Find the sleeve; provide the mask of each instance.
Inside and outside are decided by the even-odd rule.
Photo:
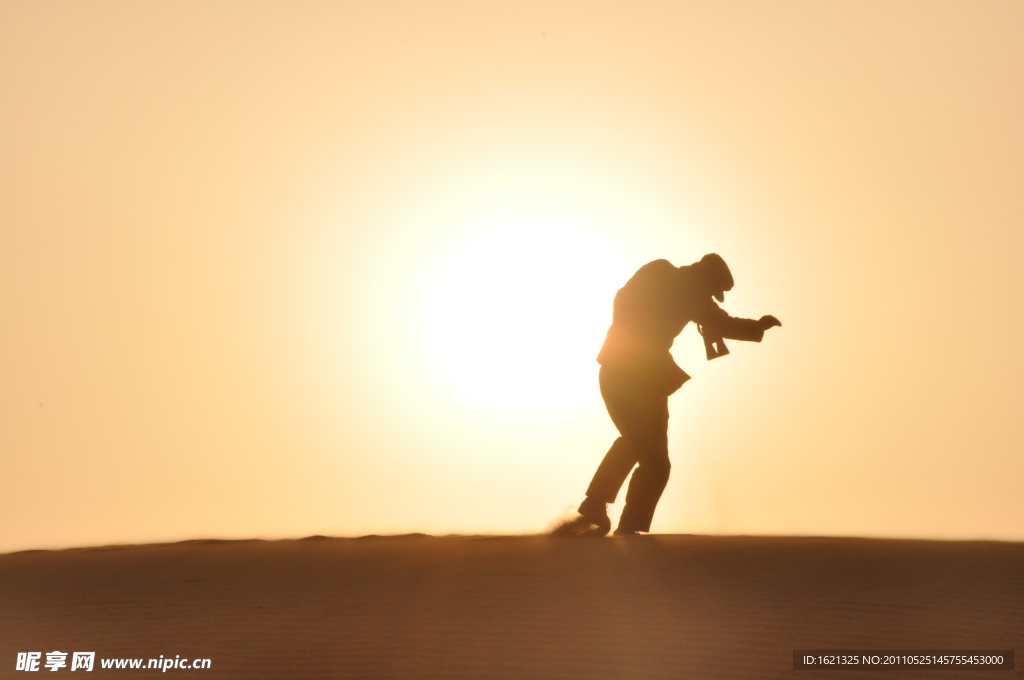
[[[694,316],[694,320],[701,328],[701,333],[707,338],[712,340],[729,339],[744,341],[759,342],[763,339],[764,331],[758,320],[734,317],[730,316],[726,311],[720,308],[714,300],[708,298],[699,305]]]

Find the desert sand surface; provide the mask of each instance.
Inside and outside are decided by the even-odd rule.
[[[794,649],[1024,649],[1024,544],[830,538],[727,537],[661,535],[638,538],[560,539],[543,536],[483,537],[410,535],[406,536],[285,540],[207,541],[11,553],[0,556],[0,678],[27,676],[14,670],[18,651],[62,652],[96,651],[94,677],[155,676],[160,670],[100,669],[100,658],[209,657],[210,669],[168,669],[167,676],[220,678],[805,678],[1024,677],[1021,671],[915,670],[792,670]]]

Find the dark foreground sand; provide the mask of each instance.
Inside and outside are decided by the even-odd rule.
[[[286,541],[196,541],[172,544],[28,552],[0,555],[0,678],[34,677],[14,670],[17,651],[71,651],[97,651],[97,658],[174,656],[211,658],[211,670],[167,670],[168,675],[213,678],[819,678],[1024,677],[1021,671],[906,670],[842,671],[792,671],[793,649],[1011,649],[1024,650],[1024,543],[895,541],[848,539],[664,536],[635,539],[556,539],[545,537],[412,537],[314,538]],[[91,677],[155,677],[156,670],[100,670],[98,660]]]

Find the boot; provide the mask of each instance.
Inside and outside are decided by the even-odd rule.
[[[574,518],[564,521],[551,530],[550,535],[557,537],[602,537],[609,533],[611,526],[610,518],[608,517],[606,504],[596,502],[588,498],[578,507],[579,515]]]
[[[587,497],[578,508],[578,512],[595,526],[592,535],[603,536],[607,534],[611,528],[611,523],[607,509],[607,504],[591,497]]]

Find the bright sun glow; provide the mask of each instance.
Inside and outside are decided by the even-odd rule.
[[[491,222],[442,259],[425,302],[428,347],[441,378],[474,403],[487,403],[505,408],[542,409],[568,406],[594,391],[595,357],[610,321],[612,296],[619,285],[623,266],[614,250],[590,232],[562,218],[542,214],[517,216]]]

